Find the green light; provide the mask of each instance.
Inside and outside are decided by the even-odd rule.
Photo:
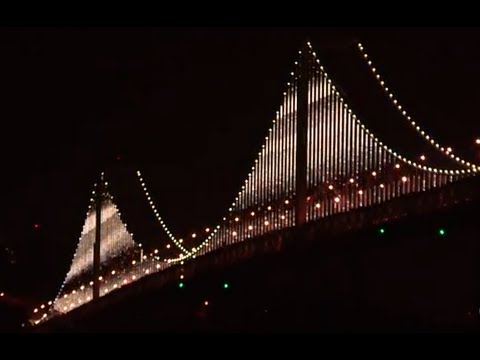
[[[225,288],[223,289],[228,289],[229,288],[229,284],[228,283],[224,283],[223,287]]]
[[[443,229],[439,229],[439,233],[441,236],[445,235],[445,230]]]
[[[178,286],[180,287],[178,288],[183,288],[184,287],[184,283],[182,282],[180,282]]]
[[[384,228],[380,228],[379,230],[380,234],[384,234],[385,233],[385,229]]]

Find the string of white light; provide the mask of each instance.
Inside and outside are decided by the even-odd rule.
[[[418,164],[414,161],[410,160],[403,156],[402,156],[394,150],[382,143],[382,141],[375,136],[374,136],[372,132],[367,129],[356,115],[352,111],[342,97],[340,99],[344,106],[356,121],[366,133],[388,152],[396,158],[401,161],[416,168],[429,172],[436,173],[456,175],[461,174],[471,173],[470,169],[466,170],[457,170],[436,168],[428,167],[425,165]],[[327,73],[321,65],[319,67],[322,72],[329,82],[333,84]],[[320,60],[316,58],[316,53],[312,52],[313,55],[317,64],[320,64]],[[337,95],[342,96],[337,89],[333,85],[332,89],[333,88]],[[473,172],[476,172],[477,170],[474,165],[472,169]],[[308,44],[311,49],[310,42]]]
[[[364,46],[358,42],[357,46],[363,58],[369,67],[369,68],[379,84],[383,89],[385,93],[397,111],[400,112],[403,117],[417,132],[421,136],[432,146],[433,146],[445,156],[455,161],[461,165],[471,169],[475,172],[480,169],[480,165],[473,164],[455,155],[450,147],[446,148],[442,146],[430,135],[418,125],[418,122],[414,121],[411,116],[407,114],[404,106],[400,104],[397,97],[393,93],[386,84],[383,77],[375,66],[366,52]]]
[[[166,225],[159,213],[154,203],[146,186],[145,181],[142,177],[141,172],[137,170],[137,176],[141,185],[147,200],[150,206],[156,217],[163,229],[169,237],[172,242],[181,250],[187,254],[191,253],[182,245],[183,240],[181,239],[177,240],[173,235]]]

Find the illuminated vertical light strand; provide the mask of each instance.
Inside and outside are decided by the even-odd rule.
[[[322,143],[322,131],[321,100],[321,75],[317,68],[316,63],[314,63],[315,67],[313,72],[315,77],[314,86],[314,107],[315,137],[313,149],[313,160],[312,167],[315,174],[315,181],[312,185],[312,193],[311,200],[309,203],[312,213],[312,220],[316,219],[320,216],[320,212],[318,208],[316,208],[316,204],[320,199],[319,197],[321,185],[323,181],[323,173],[322,168],[320,165],[323,154]]]
[[[334,99],[331,81],[329,79],[329,120],[330,126],[329,147],[330,148],[329,155],[329,166],[328,164],[330,174],[329,175],[329,184],[333,184],[334,188],[333,192],[334,191],[336,191],[335,176],[335,167],[334,163],[335,153],[335,127],[334,104]],[[330,215],[334,214],[335,212],[334,204],[333,200],[334,196],[333,197],[331,191],[329,194],[329,207]]]
[[[283,122],[281,117],[279,113],[277,113],[276,121],[277,137],[277,152],[276,156],[277,160],[277,187],[276,185],[277,193],[277,198],[283,198]],[[279,214],[278,220],[284,227],[285,225]]]
[[[322,124],[323,130],[322,135],[323,151],[322,164],[319,164],[323,167],[324,179],[322,185],[322,193],[324,189],[325,190],[330,181],[329,176],[330,171],[329,166],[329,157],[330,155],[329,150],[330,127],[329,106],[328,108],[329,100],[328,83],[325,75],[322,71],[322,89],[323,93],[322,104]],[[328,216],[329,212],[328,203],[328,195],[324,194],[323,193],[322,198],[321,205],[323,216]]]
[[[326,205],[325,196],[323,193],[323,190],[328,182],[328,176],[327,178],[328,169],[327,165],[328,153],[328,146],[327,142],[328,134],[328,115],[326,107],[327,105],[327,85],[323,71],[322,70],[320,74],[321,86],[321,105],[320,110],[321,142],[321,155],[320,162],[317,166],[321,167],[321,184],[320,191],[322,198],[317,200],[321,205],[321,217],[327,216],[327,209]]]
[[[347,181],[347,185],[346,190],[344,189],[342,190],[340,206],[341,206],[342,212],[348,211],[348,200],[347,193],[351,191],[352,183],[350,183],[351,176],[346,171],[346,150],[345,152],[346,140],[345,117],[346,106],[344,106],[343,99],[339,93],[339,107],[340,129],[340,161],[341,177],[343,181]]]
[[[344,187],[345,175],[343,171],[343,149],[342,151],[343,143],[343,122],[342,118],[343,108],[339,91],[335,90],[336,115],[337,129],[337,144],[336,151],[337,181],[340,185],[337,195],[342,196],[342,201],[337,204],[338,211],[341,212],[343,211],[343,193]]]
[[[325,163],[326,171],[326,179],[325,186],[332,184],[331,171],[331,160],[332,152],[331,148],[332,142],[332,127],[331,104],[331,100],[330,83],[326,80],[326,86],[325,109],[326,131],[325,135],[326,151],[326,159]],[[330,215],[330,198],[332,193],[328,192],[325,198],[326,217]]]
[[[314,146],[312,147],[313,157],[313,163],[312,165],[315,176],[315,180],[312,186],[316,189],[322,182],[322,174],[320,166],[319,166],[321,154],[321,123],[320,102],[321,96],[320,75],[318,71],[314,71],[315,80],[314,81],[314,108],[313,106],[314,116],[313,118],[315,126]],[[313,205],[313,201],[310,203]]]
[[[308,81],[308,100],[307,127],[307,157],[306,161],[307,171],[307,187],[305,196],[307,196],[306,203],[306,221],[308,222],[314,219],[315,208],[311,205],[316,203],[316,199],[312,199],[314,193],[315,194],[316,185],[318,181],[319,174],[315,165],[318,154],[317,142],[318,136],[318,119],[316,110],[317,104],[318,89],[317,88],[317,74],[315,54],[312,51],[309,63],[310,67],[308,72],[309,76]],[[309,201],[309,196],[311,200]]]
[[[331,131],[330,96],[330,85],[324,76],[325,96],[323,100],[324,106],[324,117],[323,115],[325,126],[324,140],[325,146],[325,159],[324,163],[325,171],[325,183],[323,184],[324,188],[331,183],[330,172],[331,174],[330,158],[331,160],[331,140],[330,142],[332,136]],[[328,193],[324,198],[325,216],[330,216],[330,211],[329,200],[330,194]]]
[[[259,160],[261,173],[260,178],[260,187],[261,195],[260,204],[263,208],[266,202],[266,167],[265,148],[265,144],[263,144],[261,150],[259,154]]]
[[[319,104],[319,85],[318,81],[319,77],[315,68],[312,72],[314,77],[312,85],[313,91],[312,98],[313,104],[312,108],[311,121],[313,124],[313,132],[312,143],[309,144],[310,156],[309,165],[313,174],[313,180],[309,184],[311,190],[309,193],[316,194],[319,185],[321,176],[320,169],[317,165],[320,154],[320,149],[319,145],[320,137],[320,121],[318,108]],[[318,199],[314,198],[309,202],[307,202],[310,212],[310,220],[316,219],[316,211],[315,204]]]
[[[372,159],[371,166],[369,170],[369,173],[378,169],[379,172],[381,172],[383,168],[382,158],[383,156],[383,148],[376,142],[374,137],[371,132],[369,135],[372,152]],[[373,205],[378,203],[378,190],[375,186],[370,189],[371,196],[370,203]]]
[[[319,72],[314,70],[314,100],[315,101],[313,109],[314,113],[314,117],[313,118],[315,126],[315,131],[313,151],[313,162],[312,166],[315,176],[315,180],[312,186],[314,190],[314,194],[316,194],[318,188],[322,182],[322,171],[319,165],[321,156],[321,129],[322,125],[321,120],[320,105],[321,93],[320,80],[320,76]],[[320,199],[313,198],[309,203],[312,212],[312,216],[316,219],[317,210],[315,207],[315,203]]]
[[[297,158],[297,132],[298,110],[298,82],[295,81],[293,91],[293,119],[292,123],[293,128],[292,151],[293,162],[292,175],[292,194],[296,192],[296,172],[297,162],[296,164]],[[291,218],[291,225],[294,226],[295,224],[295,212],[292,210],[289,214]]]
[[[257,211],[257,207],[260,201],[259,190],[259,175],[260,173],[259,168],[259,164],[258,159],[255,160],[254,171],[254,188],[253,186],[255,196],[254,197],[255,211]],[[258,225],[256,222],[254,227],[255,231],[255,237],[258,233]]]
[[[263,147],[261,153],[261,168],[262,172],[261,179],[261,185],[262,199],[260,203],[260,205],[262,209],[263,214],[262,218],[265,218],[266,204],[267,203],[266,198],[266,180],[267,176],[266,171],[266,163],[264,153],[265,155],[265,147]],[[262,226],[261,234],[263,235],[265,232],[264,226],[262,220],[261,228]]]
[[[348,175],[354,178],[358,178],[357,177],[353,170],[352,163],[353,165],[352,155],[352,151],[353,147],[352,142],[353,137],[352,134],[353,133],[352,128],[353,130],[352,124],[351,113],[347,107],[346,118],[346,131],[347,135],[346,144],[346,152],[345,156],[347,157],[346,166],[346,171]],[[349,210],[354,209],[355,207],[355,200],[358,196],[357,191],[350,191],[348,196],[349,206]]]
[[[291,142],[292,136],[292,107],[291,96],[292,92],[290,87],[287,92],[287,97],[286,110],[287,108],[286,117],[286,126],[287,130],[286,145],[286,155],[287,159],[286,170],[286,195],[289,196],[291,195],[291,191],[292,169],[293,166],[292,161],[292,146]],[[290,220],[291,219],[287,218],[287,222],[288,226],[291,226]]]
[[[289,196],[288,190],[289,188],[289,163],[290,159],[289,154],[290,149],[289,144],[290,127],[289,126],[289,118],[287,109],[288,109],[287,99],[286,98],[284,106],[285,111],[283,115],[283,130],[284,128],[283,143],[284,170],[283,179],[283,191],[282,191],[285,196]],[[289,225],[287,218],[286,224]]]
[[[347,173],[346,168],[346,130],[345,117],[346,107],[343,103],[343,98],[340,97],[340,107],[339,111],[341,123],[340,130],[341,128],[341,142],[340,153],[341,171],[341,175],[343,179],[348,179],[352,178],[350,174]],[[348,197],[347,195],[353,185],[351,183],[347,183],[348,185],[346,194],[345,191],[342,195],[342,201],[341,203],[342,211],[348,211]]]
[[[383,149],[375,140],[375,138],[371,132],[369,135],[373,154],[372,158],[371,167],[369,170],[369,174],[377,169],[381,172],[383,168],[383,155],[384,157]],[[371,198],[370,202],[373,206],[379,202],[378,197],[379,195],[378,188],[374,186],[375,187],[371,187]]]
[[[278,201],[277,188],[278,177],[277,172],[277,161],[278,157],[277,144],[277,127],[276,120],[273,121],[271,136],[272,144],[272,184],[271,186],[272,190],[272,198],[274,201]],[[274,221],[277,222],[277,218],[274,218]]]
[[[338,180],[337,175],[338,177],[337,161],[338,155],[337,151],[338,135],[337,109],[336,102],[336,95],[334,90],[334,86],[332,83],[331,88],[331,104],[332,126],[332,136],[331,140],[332,144],[332,155],[331,159],[332,173],[332,178],[331,180],[334,185],[334,193],[332,193],[332,207],[333,214],[336,214],[338,209],[337,204],[333,200],[334,199],[339,187],[337,183]]]
[[[377,166],[374,166],[376,151],[376,147],[374,146],[373,139],[370,135],[367,129],[366,131],[367,153],[367,173],[370,173]],[[367,206],[369,206],[373,205],[373,188],[369,187],[367,190],[367,199],[366,197]]]
[[[285,185],[286,181],[286,152],[285,148],[286,142],[286,136],[285,117],[282,111],[279,118],[280,130],[280,174],[279,178],[280,184],[280,188],[279,193],[287,197]],[[281,220],[285,226],[288,226],[285,221]]]
[[[292,130],[291,141],[291,155],[292,159],[291,174],[291,186],[290,193],[296,195],[296,155],[297,143],[296,139],[297,127],[296,122],[297,124],[297,98],[298,82],[295,82],[292,88],[291,105],[292,109],[291,116],[291,126]],[[293,217],[291,225],[295,225]]]
[[[267,155],[268,163],[267,161],[268,167],[267,174],[268,182],[267,186],[268,196],[268,202],[270,205],[273,201],[272,191],[273,185],[273,179],[272,174],[273,176],[272,152],[271,129],[270,127],[267,143]],[[272,214],[271,210],[268,214],[268,218],[273,227]]]
[[[337,109],[336,92],[333,83],[331,83],[331,114],[332,136],[330,140],[331,142],[331,182],[334,187],[331,198],[332,214],[336,214],[338,211],[338,207],[334,200],[336,195],[340,188],[340,184],[338,181],[338,167],[337,163],[338,159],[338,128]]]
[[[311,70],[311,77],[309,80],[309,88],[308,92],[309,98],[309,102],[307,120],[307,141],[306,148],[307,158],[306,162],[307,170],[306,193],[305,192],[306,200],[306,222],[313,220],[314,212],[312,206],[312,201],[309,201],[316,186],[315,185],[319,176],[315,167],[315,161],[317,153],[315,152],[316,146],[316,142],[318,137],[317,132],[318,128],[316,112],[316,93],[315,88],[316,84],[315,77],[315,73]]]
[[[284,171],[285,167],[285,154],[284,150],[285,138],[284,119],[279,113],[277,127],[278,125],[278,188],[278,195],[280,198],[287,197],[284,191],[285,173]],[[281,218],[281,214],[279,220],[284,228],[287,226],[285,221]]]
[[[293,110],[291,98],[292,96],[292,90],[293,89],[289,88],[287,94],[287,120],[286,118],[287,124],[287,160],[287,195],[291,195],[292,183],[292,170],[293,166],[292,159],[292,140],[293,136],[292,135],[293,129],[292,122],[293,124],[292,117],[292,112]]]

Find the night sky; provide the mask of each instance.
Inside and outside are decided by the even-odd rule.
[[[302,42],[309,39],[328,72],[360,118],[389,145],[414,157],[424,150],[418,136],[394,110],[368,71],[354,45],[360,40],[407,111],[441,143],[451,146],[466,158],[480,160],[473,140],[480,135],[478,108],[480,96],[480,30],[460,29],[361,29],[178,28],[139,28],[0,29],[0,64],[2,197],[0,229],[0,246],[14,248],[17,260],[15,264],[7,266],[0,279],[7,289],[34,301],[54,298],[67,271],[83,225],[93,184],[100,170],[105,169],[124,219],[138,242],[154,245],[160,230],[137,181],[135,171],[141,170],[159,211],[175,235],[179,237],[217,223],[237,193],[248,172],[281,100],[284,88]]]

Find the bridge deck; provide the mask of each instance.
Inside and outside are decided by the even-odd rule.
[[[270,254],[279,253],[287,254],[291,258],[309,252],[312,247],[319,246],[326,251],[340,247],[345,248],[344,236],[353,236],[361,229],[370,228],[376,224],[394,221],[403,218],[416,218],[420,215],[431,213],[443,209],[452,208],[469,203],[477,204],[480,198],[480,178],[468,178],[460,182],[420,194],[413,194],[373,207],[359,209],[327,218],[321,221],[306,224],[305,226],[272,233],[257,239],[252,239],[227,247],[218,250],[196,259],[149,276],[99,299],[72,311],[65,315],[52,319],[34,330],[39,331],[48,331],[57,327],[64,328],[68,323],[75,328],[75,323],[81,319],[90,318],[112,306],[131,301],[162,288],[170,288],[176,284],[181,274],[188,280],[206,273],[211,273],[218,269],[231,267],[251,259]],[[349,246],[355,246],[355,242],[349,242]]]

